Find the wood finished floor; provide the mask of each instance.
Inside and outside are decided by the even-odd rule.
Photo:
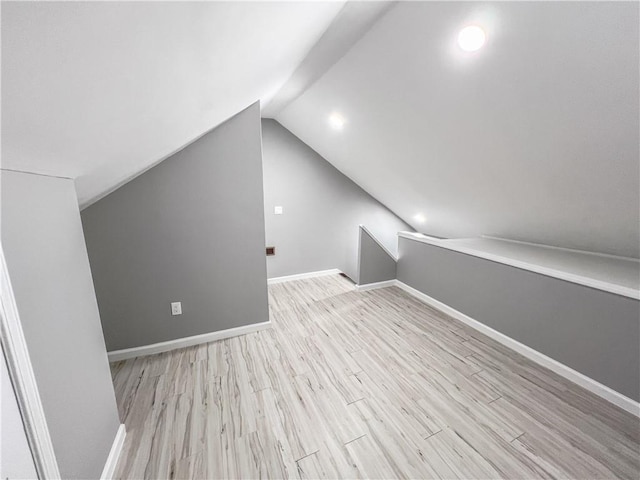
[[[208,478],[623,478],[640,478],[640,420],[531,362],[451,318],[427,306],[395,287],[358,293],[349,282],[338,275],[269,286],[272,328],[261,332],[166,353],[113,363],[112,372],[120,416],[128,433],[115,478],[129,479]]]

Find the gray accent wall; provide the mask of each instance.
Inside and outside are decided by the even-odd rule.
[[[43,407],[62,478],[99,478],[109,453],[119,425],[116,403],[82,229],[73,180],[15,172],[1,171],[1,199],[2,243],[20,317]]]
[[[359,233],[358,277],[358,284],[363,285],[396,279],[396,259],[364,228],[360,226]]]
[[[636,401],[640,400],[640,301],[468,255],[404,238],[399,238],[398,280],[492,328],[556,360]]]
[[[81,212],[107,347],[109,351],[141,346],[268,321],[259,103],[255,103],[175,154]],[[183,315],[171,316],[170,302],[182,302]]]
[[[276,121],[269,119],[262,119],[264,179],[264,197],[267,245],[276,247],[276,255],[267,259],[268,278],[339,268],[354,280],[358,280],[358,251],[359,225],[363,224],[393,253],[397,252],[397,232],[405,229],[414,230]],[[274,212],[274,206],[283,206],[283,214],[277,216]]]

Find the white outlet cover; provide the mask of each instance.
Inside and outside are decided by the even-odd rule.
[[[171,305],[171,309],[172,315],[181,315],[182,313],[182,311],[181,302],[172,302]]]
[[[283,213],[283,207],[281,206],[275,206],[274,210],[274,214],[278,215],[282,215]]]

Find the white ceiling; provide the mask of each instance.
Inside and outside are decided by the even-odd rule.
[[[279,90],[327,28],[345,2],[174,2],[160,3],[96,2],[2,2],[2,168],[75,178],[80,204],[85,205],[103,195],[257,100],[267,101]]]
[[[387,1],[350,1],[345,3],[343,7],[321,37],[287,81],[271,99],[270,101],[262,106],[262,116],[266,118],[273,118],[285,107],[303,93],[348,51],[395,3]]]
[[[639,254],[640,220],[638,3],[582,2],[527,2],[479,3],[427,2],[398,4],[385,14],[359,42],[312,86],[276,116],[277,120],[418,230],[440,236],[457,237],[485,234],[635,257]],[[476,53],[464,53],[456,45],[457,30],[470,23],[480,24],[487,32],[487,44]],[[348,121],[342,133],[331,130],[326,119],[332,111],[339,111]],[[415,214],[423,214],[427,220],[423,225],[414,220]]]
[[[639,253],[640,212],[638,3],[596,2],[503,2],[499,3],[405,2],[392,6],[350,5],[339,2],[55,2],[2,2],[2,167],[75,178],[81,207],[91,203],[260,98],[280,122],[418,230],[438,236],[457,237],[486,234],[637,257]],[[476,53],[462,53],[455,44],[458,29],[470,23],[481,24],[488,34],[487,45]],[[335,110],[348,119],[344,132],[330,130],[326,117]],[[413,219],[417,213],[428,219],[422,225]]]

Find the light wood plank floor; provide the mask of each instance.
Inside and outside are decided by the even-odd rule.
[[[355,292],[351,283],[337,275],[269,286],[272,329],[205,345],[114,363],[112,369],[119,411],[128,433],[116,478],[462,478],[639,478],[639,420],[411,297],[395,287],[367,292]]]

